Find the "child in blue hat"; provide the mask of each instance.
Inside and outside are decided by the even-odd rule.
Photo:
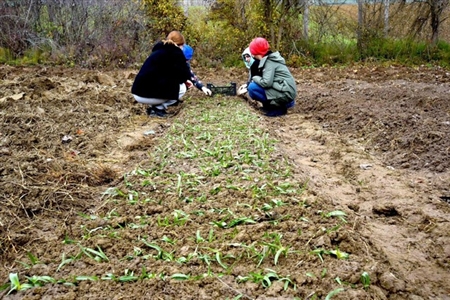
[[[191,73],[191,79],[190,79],[194,86],[196,87],[203,92],[208,96],[212,96],[212,91],[203,85],[203,84],[196,75],[193,71],[190,65],[190,61],[193,57],[194,51],[192,47],[186,44],[183,47],[183,52],[185,56],[187,63]]]

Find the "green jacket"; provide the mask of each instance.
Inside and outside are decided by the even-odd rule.
[[[262,76],[253,76],[252,80],[265,89],[266,95],[271,104],[277,106],[285,105],[295,99],[297,95],[296,83],[286,64],[285,60],[278,51],[263,57],[259,64],[259,69],[262,70]]]

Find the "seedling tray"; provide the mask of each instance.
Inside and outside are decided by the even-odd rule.
[[[236,94],[236,83],[232,82],[231,82],[229,86],[215,86],[215,85],[211,83],[207,83],[207,88],[210,89],[213,95],[218,94],[226,95],[231,96],[235,96]]]

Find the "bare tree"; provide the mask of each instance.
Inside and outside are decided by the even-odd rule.
[[[389,14],[390,0],[383,0],[384,8],[384,33],[385,37],[387,37],[389,32]]]
[[[30,20],[30,13],[33,11],[32,8],[33,1],[19,0],[9,0],[0,2],[0,47],[5,48],[10,50],[11,54],[15,57],[22,55],[27,48],[33,36],[32,24]]]
[[[302,35],[302,31],[301,27],[298,23],[300,14],[303,14],[305,1],[291,0],[263,0],[262,2],[264,19],[268,26],[268,34],[270,41],[274,48],[281,49],[293,39],[298,39],[298,35]]]
[[[362,33],[364,26],[364,1],[362,0],[357,0],[358,10],[358,17],[357,36],[357,40],[359,47],[360,48],[361,48],[362,34]]]
[[[303,35],[305,40],[308,40],[309,36],[309,14],[310,10],[309,9],[310,5],[310,1],[308,0],[302,0],[304,1],[303,22]]]
[[[66,62],[77,62],[83,65],[90,66],[94,64],[108,64],[113,61],[124,63],[134,60],[134,54],[139,53],[147,54],[141,48],[140,40],[145,40],[145,51],[148,51],[148,41],[145,37],[146,33],[145,27],[146,17],[140,12],[139,2],[133,1],[109,0],[1,0],[0,4],[0,46],[9,49],[16,56],[20,56],[28,49],[43,49],[57,61]]]
[[[404,11],[413,16],[408,34],[416,38],[428,39],[432,44],[436,44],[440,37],[441,26],[447,18],[444,13],[448,8],[449,4],[449,0],[434,0],[416,1],[411,3],[407,3],[406,0],[402,0],[397,10],[400,14]]]
[[[425,2],[429,5],[430,11],[430,22],[432,34],[431,35],[431,43],[436,44],[439,38],[439,33],[442,22],[445,20],[442,16],[443,11],[447,8],[449,4],[449,0],[429,0]]]

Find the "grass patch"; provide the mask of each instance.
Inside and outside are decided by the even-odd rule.
[[[103,193],[103,201],[95,213],[79,213],[77,220],[61,242],[64,246],[64,253],[59,253],[52,277],[27,277],[26,281],[20,280],[19,274],[11,274],[10,284],[2,287],[11,293],[46,284],[76,285],[83,281],[110,281],[131,284],[145,280],[186,281],[190,283],[211,279],[231,278],[238,287],[252,283],[265,290],[279,285],[281,293],[291,296],[297,295],[297,287],[305,282],[320,279],[330,291],[344,291],[345,281],[336,280],[345,264],[360,261],[359,254],[340,247],[340,240],[327,243],[319,242],[325,237],[330,240],[351,230],[352,216],[316,199],[308,193],[307,184],[296,179],[294,166],[281,150],[282,145],[271,135],[265,120],[241,100],[223,97],[214,97],[189,102],[154,148],[148,149],[148,157],[130,173],[124,174],[122,182]],[[96,274],[78,274],[76,265],[82,263],[95,265]],[[353,286],[363,289],[368,287],[367,275]],[[29,256],[32,263],[51,264],[44,259]]]

